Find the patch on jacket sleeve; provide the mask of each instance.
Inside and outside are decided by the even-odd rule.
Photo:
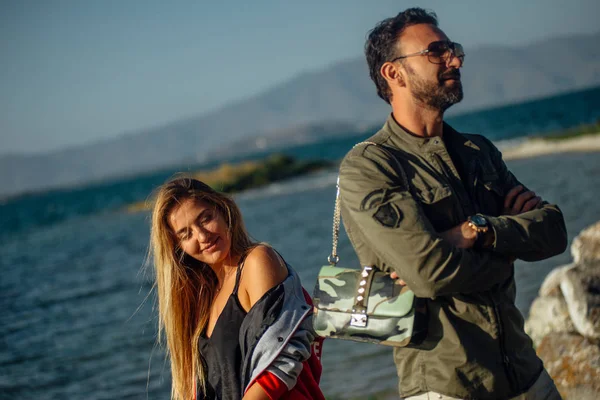
[[[377,212],[373,216],[373,218],[385,227],[394,228],[398,227],[401,221],[403,216],[401,212],[395,204],[390,203],[386,203],[378,207]]]
[[[378,189],[373,191],[366,195],[361,204],[361,210],[369,210],[373,209],[383,203],[385,195],[385,189]]]

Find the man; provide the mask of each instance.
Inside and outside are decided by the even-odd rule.
[[[381,22],[370,32],[364,48],[372,77],[379,95],[392,106],[392,113],[381,130],[347,154],[340,167],[340,194],[342,215],[347,233],[363,265],[376,265],[402,279],[417,296],[426,299],[428,314],[428,334],[424,342],[415,347],[394,349],[394,356],[399,378],[400,395],[405,398],[518,399],[561,399],[523,328],[523,317],[515,305],[514,259],[519,258],[528,261],[541,260],[563,252],[568,242],[562,213],[557,206],[548,204],[522,185],[506,167],[498,150],[484,136],[458,133],[443,121],[444,111],[464,97],[459,73],[465,59],[462,45],[453,42],[439,29],[435,13],[413,8]]]

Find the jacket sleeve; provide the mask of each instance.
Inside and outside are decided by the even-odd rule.
[[[312,330],[312,319],[309,317],[304,320],[293,334],[287,343],[272,363],[265,370],[282,380],[290,391],[294,386],[303,368],[303,362],[311,356],[311,343],[315,337]]]
[[[268,371],[263,371],[255,381],[255,385],[256,384],[260,385],[264,392],[266,393],[270,400],[276,400],[283,396],[288,390],[288,389],[284,382]]]
[[[548,258],[564,252],[567,246],[567,234],[563,215],[558,206],[544,202],[538,208],[513,216],[486,216],[495,232],[496,239],[493,247],[495,252],[519,258],[526,261],[536,261]],[[515,186],[522,185],[508,169],[503,160],[501,153],[492,143],[488,141],[492,149],[492,159],[498,171],[500,183],[505,194]]]
[[[249,388],[263,372],[267,372],[283,383],[288,391],[292,389],[303,372],[303,364],[311,355],[311,344],[316,337],[312,325],[312,309],[307,303],[303,295],[299,278],[295,272],[290,271],[290,276],[281,284],[276,287],[259,300],[248,313],[242,324],[240,331],[240,343],[244,359],[242,367],[242,388],[244,392]]]
[[[366,243],[386,265],[391,266],[415,293],[418,297],[431,298],[442,295],[483,291],[503,282],[512,275],[511,264],[506,256],[489,251],[476,251],[454,247],[451,243],[441,238],[423,212],[419,202],[412,194],[405,179],[398,175],[399,163],[379,147],[373,145],[354,149],[344,159],[340,167],[340,199],[344,215],[344,223],[351,236],[354,229],[359,230]]]
[[[300,336],[313,338],[312,344],[309,348],[309,355],[301,364],[298,375],[292,384],[290,380],[290,374],[286,372],[284,377],[280,376],[286,369],[276,365],[285,362],[290,356],[296,359],[304,358],[306,354],[299,357],[290,354],[291,349],[293,354],[298,352],[292,349],[294,347],[289,345],[285,347],[283,352],[275,359],[274,363],[270,366],[256,379],[256,383],[260,385],[271,400],[278,399],[287,393],[286,399],[303,399],[324,400],[324,396],[319,388],[319,383],[322,370],[320,359],[320,350],[322,346],[323,338],[316,336],[311,332],[312,320],[308,316],[305,323],[300,325],[299,330],[305,330]],[[313,304],[310,295],[303,289],[302,289],[306,301],[311,307]],[[298,341],[295,334],[290,341]],[[292,370],[298,370],[297,367]],[[305,353],[303,349],[301,352]]]

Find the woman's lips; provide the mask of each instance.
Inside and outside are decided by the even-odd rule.
[[[206,247],[202,249],[201,248],[201,252],[205,252],[214,250],[214,247],[215,249],[217,243],[219,242],[220,238],[218,237]]]

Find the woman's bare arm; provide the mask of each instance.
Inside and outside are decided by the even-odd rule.
[[[287,268],[276,252],[270,247],[263,245],[259,245],[250,252],[246,258],[242,272],[240,287],[239,298],[242,305],[247,311],[269,290],[280,283],[284,281],[288,274]]]

